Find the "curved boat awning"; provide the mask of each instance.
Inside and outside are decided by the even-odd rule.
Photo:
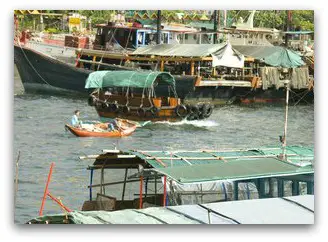
[[[126,87],[145,88],[149,88],[153,87],[155,83],[168,84],[166,85],[175,86],[175,80],[173,76],[169,73],[165,72],[159,72],[137,71],[97,71],[89,74],[88,78],[87,78],[85,87],[86,89],[91,88],[117,87]]]

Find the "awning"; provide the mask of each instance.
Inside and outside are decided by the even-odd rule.
[[[149,46],[141,47],[134,51],[131,55],[141,55],[179,57],[206,57],[213,56],[213,66],[217,66],[236,67],[240,68],[244,66],[244,56],[232,47],[230,44],[225,43],[223,44],[162,44],[153,46]]]
[[[232,47],[245,56],[252,57],[256,59],[261,60],[265,63],[271,66],[291,68],[298,67],[305,65],[300,55],[294,51],[278,46],[261,46],[239,45],[235,45]]]
[[[163,82],[168,85],[175,86],[175,81],[174,77],[170,74],[166,72],[159,72],[137,71],[97,71],[89,74],[88,78],[87,78],[85,87],[86,89],[91,88],[117,87],[128,87],[145,88],[149,88],[154,85],[155,81],[163,83]]]
[[[156,168],[154,170],[159,173],[168,177],[179,183],[194,183],[210,181],[226,181],[224,180],[234,181],[250,179],[285,176],[289,176],[305,174],[314,174],[314,170],[312,166],[300,167],[290,163],[273,158],[254,158],[252,159],[247,159],[233,160],[225,162],[219,162],[210,164],[174,167]]]

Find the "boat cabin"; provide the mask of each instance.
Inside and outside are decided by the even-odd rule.
[[[281,160],[282,147],[268,147],[253,149],[239,149],[184,151],[147,151],[135,150],[121,151],[116,149],[112,150],[103,150],[102,154],[79,157],[81,159],[96,159],[88,168],[90,172],[89,199],[83,204],[82,211],[101,210],[111,211],[132,208],[140,208],[162,206],[171,206],[191,204],[199,204],[217,202],[263,198],[291,196],[314,193],[314,180],[313,149],[306,147],[290,146],[286,148],[287,160]],[[112,178],[122,176],[121,180]]]
[[[157,30],[154,28],[149,27],[149,28],[142,27],[142,25],[138,23],[133,23],[132,26],[128,26],[116,25],[112,23],[106,25],[97,25],[97,31],[96,35],[93,49],[97,50],[128,49],[136,49],[142,46],[151,45],[156,44],[157,34]],[[165,31],[161,30],[161,43],[170,43],[170,38],[172,38],[169,31]]]

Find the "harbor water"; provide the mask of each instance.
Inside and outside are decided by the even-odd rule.
[[[89,192],[87,187],[89,183],[89,173],[86,169],[94,160],[79,160],[78,156],[100,154],[103,149],[128,149],[151,150],[185,150],[208,149],[241,148],[252,148],[266,146],[280,146],[279,136],[283,135],[285,115],[285,105],[241,106],[237,105],[217,107],[209,119],[200,121],[183,121],[176,123],[162,122],[152,123],[137,129],[132,136],[121,138],[79,138],[66,131],[64,125],[69,122],[75,109],[81,110],[81,120],[100,120],[94,108],[87,105],[87,100],[76,97],[28,94],[14,96],[14,129],[13,170],[15,170],[16,159],[20,151],[19,166],[19,179],[15,210],[15,223],[21,224],[37,216],[39,211],[51,162],[55,163],[52,179],[49,188],[51,194],[60,198],[64,205],[74,210],[81,209],[83,202],[89,198]],[[314,146],[314,105],[297,105],[289,107],[287,145],[293,145]],[[45,214],[61,213],[62,209],[47,198],[44,211]],[[122,174],[118,172],[106,173],[114,180],[122,180]]]

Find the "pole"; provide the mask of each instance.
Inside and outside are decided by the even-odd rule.
[[[286,13],[287,17],[286,15],[286,32],[288,31],[290,30],[291,16],[291,10],[287,10]],[[289,35],[286,33],[285,36],[285,46],[288,47],[288,43]]]
[[[164,178],[164,185],[163,190],[164,188],[163,195],[163,207],[167,206],[166,205],[166,181],[167,177],[165,175]]]
[[[47,181],[45,189],[44,194],[42,201],[42,203],[40,209],[39,216],[42,216],[44,206],[45,200],[47,196],[48,192],[48,188],[52,174],[53,166],[54,168],[54,163],[51,163],[50,169],[49,172]]]
[[[287,130],[288,114],[288,109],[289,93],[289,88],[288,83],[290,82],[286,80],[285,84],[286,88],[286,99],[285,116],[285,123],[284,128],[283,145],[283,159],[286,159],[286,146]]]
[[[215,35],[214,33],[213,43],[215,44],[217,40],[217,35],[218,27],[217,23],[218,25],[217,18],[217,10],[214,10],[213,18],[214,24],[214,29]]]
[[[125,175],[123,187],[122,198],[121,200],[124,201],[125,190],[126,186],[127,172],[128,174],[128,168],[126,168],[125,171]]]
[[[157,13],[157,44],[160,44],[161,42],[161,10],[158,10]]]
[[[226,27],[227,23],[227,10],[224,10],[224,27]]]
[[[142,197],[143,183],[143,176],[140,176],[140,191],[139,198],[140,202],[139,203],[139,209],[141,209],[143,207],[142,202],[143,204]]]
[[[16,173],[15,186],[15,190],[14,201],[15,206],[16,204],[16,195],[18,191],[18,163],[20,156],[20,152],[19,150],[18,156],[16,162]]]

